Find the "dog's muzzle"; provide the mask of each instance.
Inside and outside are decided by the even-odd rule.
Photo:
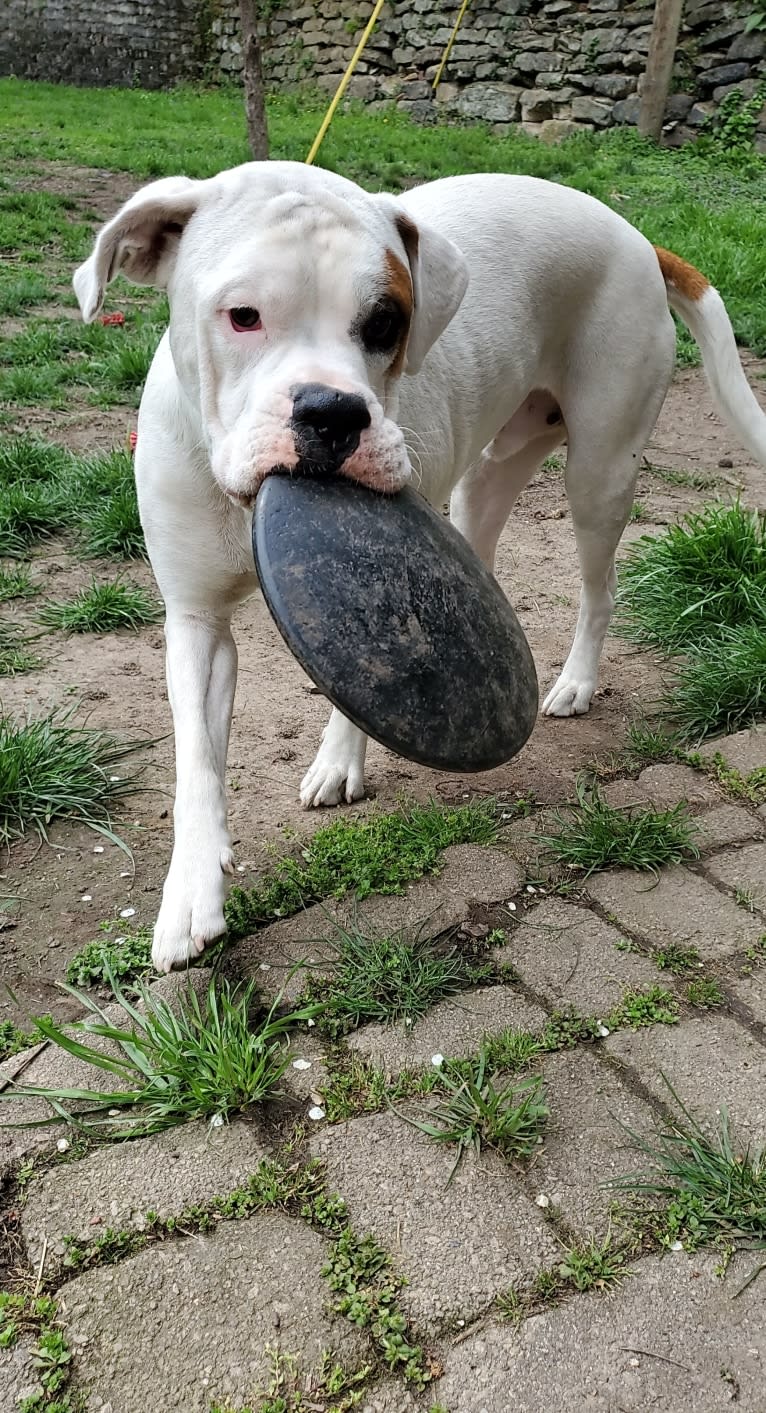
[[[308,383],[294,389],[291,428],[298,457],[296,471],[311,474],[331,473],[338,470],[344,462],[358,447],[362,432],[370,426],[371,416],[365,400],[359,395],[342,391],[317,383]]]

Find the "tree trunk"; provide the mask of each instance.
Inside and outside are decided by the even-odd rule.
[[[243,48],[243,77],[245,108],[249,143],[254,160],[267,160],[269,155],[268,133],[260,41],[257,28],[258,18],[257,0],[240,0],[240,12]]]
[[[646,71],[644,75],[639,111],[638,128],[639,133],[656,141],[660,139],[666,102],[670,88],[676,47],[683,9],[683,0],[656,0]]]

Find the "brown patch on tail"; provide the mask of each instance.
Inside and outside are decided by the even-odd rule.
[[[660,247],[654,246],[655,251],[665,283],[671,285],[683,296],[692,301],[698,301],[710,286],[708,279],[695,267],[672,252]]]
[[[407,343],[414,305],[413,285],[409,268],[392,250],[386,249],[385,254],[386,276],[385,293],[399,308],[404,318],[402,333],[389,372],[391,376],[398,377],[402,372],[404,364]]]

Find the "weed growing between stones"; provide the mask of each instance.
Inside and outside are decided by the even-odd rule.
[[[401,931],[389,936],[366,937],[355,924],[347,929],[338,927],[335,939],[330,941],[337,955],[331,976],[310,980],[301,999],[307,1003],[322,1003],[319,1026],[334,1039],[365,1023],[413,1022],[423,1016],[437,1002],[492,977],[493,965],[466,955],[448,942],[423,936],[423,926],[416,933]]]
[[[0,603],[10,602],[19,599],[29,599],[40,592],[39,586],[32,581],[29,571],[25,566],[4,568],[0,565]]]
[[[372,1369],[372,1365],[365,1365],[353,1372],[349,1372],[336,1360],[332,1351],[324,1351],[317,1368],[306,1372],[298,1357],[287,1353],[277,1347],[267,1346],[266,1351],[271,1366],[268,1387],[255,1395],[253,1403],[242,1408],[238,1413],[346,1413],[361,1403]],[[229,1405],[214,1403],[209,1413],[236,1413]]]
[[[726,1005],[727,999],[717,980],[712,977],[703,977],[689,983],[686,990],[686,996],[690,1005],[700,1009],[714,1009]]]
[[[694,1117],[665,1078],[677,1116],[648,1139],[623,1126],[634,1148],[646,1157],[648,1165],[645,1173],[625,1175],[612,1185],[662,1204],[661,1210],[650,1210],[647,1221],[659,1243],[669,1246],[678,1241],[689,1251],[710,1243],[745,1243],[753,1249],[766,1249],[766,1149],[738,1143],[725,1108],[712,1124],[704,1125]]]
[[[87,944],[74,955],[67,966],[66,981],[75,988],[108,988],[110,977],[125,985],[147,978],[154,973],[151,957],[152,931],[148,926],[131,930],[121,922],[106,921],[100,924],[100,930],[104,935]]]
[[[12,1349],[21,1337],[36,1339],[33,1361],[39,1389],[26,1397],[19,1403],[19,1413],[82,1413],[83,1404],[79,1396],[72,1396],[68,1391],[72,1368],[72,1355],[63,1332],[57,1325],[58,1308],[54,1299],[46,1295],[34,1296],[24,1292],[16,1293],[0,1292],[0,1349]]]
[[[498,827],[494,803],[484,801],[454,808],[415,805],[395,813],[373,816],[360,822],[340,820],[318,830],[300,851],[300,857],[278,860],[272,873],[253,889],[232,888],[225,911],[230,941],[246,936],[264,924],[289,915],[313,903],[354,893],[360,900],[373,893],[400,894],[407,883],[437,869],[441,852],[451,845],[465,843],[491,843],[496,839]]]
[[[254,982],[236,989],[224,981],[212,981],[202,1002],[191,986],[176,1009],[144,987],[139,992],[136,1006],[111,976],[112,994],[125,1015],[123,1026],[110,1019],[94,1000],[70,986],[63,987],[91,1014],[88,1020],[62,1026],[47,1018],[36,1021],[41,1036],[73,1058],[115,1077],[118,1087],[107,1093],[82,1087],[11,1086],[0,1092],[0,1101],[40,1097],[52,1110],[51,1117],[29,1126],[66,1123],[73,1128],[116,1140],[144,1136],[195,1118],[211,1117],[222,1123],[227,1116],[272,1096],[289,1062],[286,1042],[290,1029],[316,1015],[315,1007],[305,1007],[286,1015],[278,1015],[279,997],[266,1013],[257,1014]]]
[[[594,872],[613,866],[655,872],[663,866],[699,856],[699,850],[694,841],[695,823],[689,818],[686,804],[682,803],[663,811],[646,808],[616,808],[606,803],[595,784],[590,790],[581,777],[576,784],[577,804],[564,813],[557,811],[552,816],[559,824],[558,833],[536,836],[556,861],[586,879]]]
[[[697,753],[692,753],[686,758],[689,764],[704,771],[715,779],[731,797],[756,805],[766,801],[766,767],[759,767],[745,775],[727,764],[723,756],[718,751],[710,760],[703,758]]]
[[[455,1145],[458,1152],[449,1181],[466,1153],[471,1148],[478,1157],[483,1147],[492,1147],[507,1157],[529,1157],[540,1141],[549,1112],[545,1100],[542,1081],[539,1076],[499,1083],[497,1074],[492,1072],[486,1050],[482,1050],[475,1061],[462,1063],[459,1074],[453,1074],[448,1066],[439,1068],[435,1102],[427,1108],[427,1117],[420,1119],[404,1116],[408,1122],[436,1143]]]
[[[496,1308],[503,1319],[515,1324],[547,1307],[559,1304],[563,1298],[575,1292],[597,1291],[603,1294],[618,1285],[626,1274],[626,1252],[614,1243],[609,1232],[600,1242],[596,1237],[567,1249],[562,1260],[557,1266],[541,1270],[530,1287],[520,1290],[513,1287],[496,1299]]]
[[[660,970],[668,970],[672,975],[683,976],[687,975],[702,965],[699,951],[694,947],[684,947],[677,944],[670,944],[666,947],[656,950],[652,955],[654,962]]]
[[[25,1031],[14,1025],[10,1020],[0,1021],[0,1062],[40,1042],[44,1038],[36,1023],[31,1030]],[[40,1019],[50,1021],[50,1015]]]
[[[388,1367],[419,1388],[425,1387],[441,1371],[427,1360],[421,1345],[414,1343],[406,1317],[399,1307],[398,1300],[404,1281],[394,1270],[389,1256],[372,1236],[360,1238],[348,1226],[334,1244],[332,1255],[323,1269],[323,1274],[335,1295],[334,1309],[356,1325],[369,1331],[381,1356]]]

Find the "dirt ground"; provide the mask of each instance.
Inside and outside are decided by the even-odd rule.
[[[13,846],[0,863],[0,888],[16,905],[3,935],[2,982],[16,994],[22,1012],[67,1011],[55,987],[73,953],[97,934],[99,923],[132,906],[135,924],[153,923],[171,849],[173,766],[161,627],[140,632],[68,639],[57,633],[39,642],[44,668],[2,682],[2,707],[20,715],[80,704],[81,717],[120,736],[155,742],[138,753],[147,790],[136,798],[118,828],[132,851],[135,869],[117,847],[83,829],[56,828],[48,846],[29,839]],[[328,709],[284,645],[259,595],[241,608],[236,625],[240,664],[228,773],[232,830],[244,882],[285,827],[306,831],[333,816],[331,811],[302,812],[297,787],[315,752]],[[566,720],[540,719],[528,745],[507,767],[476,777],[440,776],[400,759],[373,743],[368,754],[368,788],[379,808],[390,808],[401,796],[457,802],[477,792],[498,795],[533,794],[540,803],[561,800],[571,793],[576,773],[591,761],[622,749],[627,722],[650,707],[660,683],[660,662],[613,638],[607,641],[599,692],[588,717]],[[766,507],[766,473],[744,458],[735,438],[714,414],[704,374],[698,369],[678,373],[651,442],[637,492],[644,516],[626,530],[626,542],[675,519],[712,496],[741,494],[747,504]],[[576,620],[579,576],[561,472],[545,471],[528,486],[502,538],[497,575],[516,610],[534,653],[542,693],[555,677],[568,651]],[[18,422],[79,451],[123,444],[136,415],[125,409],[110,412],[74,407],[69,413],[36,412]],[[108,215],[135,186],[127,176],[59,168],[39,174],[46,187],[82,198],[99,218]],[[114,565],[80,564],[59,544],[35,555],[31,569],[46,596],[60,598],[85,585],[101,568],[114,575]],[[710,476],[710,487],[702,490],[671,484],[653,466]],[[766,364],[746,355],[744,361],[758,398],[766,405]],[[139,564],[126,568],[127,578],[151,586],[150,568]],[[0,1018],[20,1014],[3,990]],[[35,610],[20,606],[19,619]]]

